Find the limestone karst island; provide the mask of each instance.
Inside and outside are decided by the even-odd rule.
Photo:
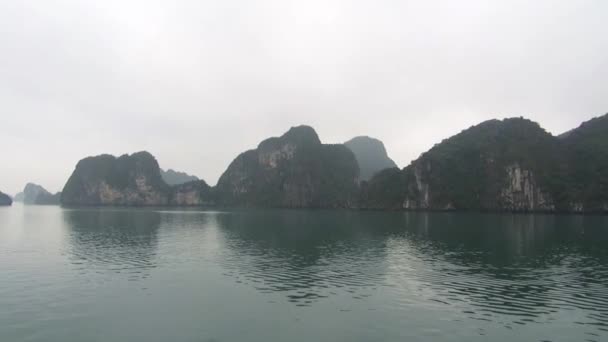
[[[188,206],[286,208],[335,208],[397,210],[462,210],[548,212],[608,212],[608,114],[588,121],[560,136],[553,136],[536,123],[521,117],[483,122],[437,144],[403,169],[399,169],[388,155],[381,141],[368,137],[357,137],[343,144],[324,144],[311,126],[293,127],[281,136],[264,140],[258,146],[238,155],[225,171],[214,187],[195,177],[172,170],[164,171],[151,153],[143,152],[120,156],[102,155],[82,159],[76,166],[60,194],[51,194],[39,185],[29,183],[15,199],[28,204],[60,204],[66,206]],[[0,193],[0,204],[9,205],[13,202],[9,196]]]

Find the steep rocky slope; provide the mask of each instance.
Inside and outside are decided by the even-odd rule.
[[[522,118],[491,120],[470,128],[434,147],[401,171],[395,169],[380,173],[370,181],[362,191],[362,207],[381,208],[428,209],[439,210],[462,209],[506,210],[521,211],[555,211],[557,206],[554,196],[559,190],[558,183],[563,174],[559,141],[541,128],[538,124]]]
[[[608,114],[588,121],[578,127],[560,136],[566,161],[567,176],[564,183],[562,196],[572,211],[601,211],[608,212]]]
[[[218,203],[222,205],[280,207],[351,207],[356,196],[359,171],[356,159],[352,152],[343,145],[323,145],[313,128],[306,126],[299,126],[292,128],[281,137],[264,140],[256,149],[244,152],[235,159],[221,177],[215,190]]]

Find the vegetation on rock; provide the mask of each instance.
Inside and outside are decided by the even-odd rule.
[[[389,170],[378,174],[362,187],[360,206],[370,208],[393,208],[442,210],[461,209],[524,211],[608,211],[608,179],[607,116],[593,120],[559,138],[548,133],[536,123],[522,118],[486,121],[446,140],[435,146],[403,170]]]
[[[306,126],[292,127],[284,136],[268,139],[259,144],[257,149],[244,152],[235,159],[221,177],[215,190],[218,203],[224,205],[275,207],[348,207],[353,205],[356,197],[359,170],[355,157],[351,151],[343,145],[323,145],[313,128]]]
[[[356,138],[343,145],[323,145],[313,128],[306,126],[293,127],[282,136],[264,140],[254,149],[240,154],[230,165],[213,188],[203,181],[197,180],[171,186],[164,181],[156,159],[146,152],[118,157],[104,155],[82,159],[65,186],[61,203],[69,205],[173,205],[177,206],[202,205],[310,208],[356,208],[434,210],[470,210],[608,212],[608,114],[589,121],[557,138],[530,120],[519,118],[485,121],[439,143],[403,169],[396,168],[380,141],[365,137]],[[372,177],[359,183],[359,169],[364,170],[363,178]]]

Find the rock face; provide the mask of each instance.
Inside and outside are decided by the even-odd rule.
[[[0,192],[0,206],[8,206],[12,205],[12,201],[11,197],[6,194],[2,192]]]
[[[546,194],[542,190],[536,181],[532,171],[520,168],[522,167],[516,163],[506,168],[507,176],[507,183],[501,191],[501,195],[500,200],[501,208],[512,211],[553,211],[555,207],[551,198]]]
[[[159,166],[155,158],[147,152],[139,152],[131,155],[123,155],[117,158],[110,155],[103,155],[85,158],[78,163],[76,168],[64,187],[60,202],[64,205],[115,205],[140,206],[167,205],[169,202],[170,188],[161,178]]]
[[[397,167],[396,163],[388,156],[384,145],[380,140],[365,136],[358,136],[344,143],[354,154],[358,163],[360,171],[360,180],[365,181],[369,180],[373,175],[382,170]]]
[[[391,208],[443,210],[466,209],[527,211],[552,211],[556,209],[552,195],[555,189],[552,180],[559,178],[559,145],[556,138],[546,132],[537,124],[525,119],[517,118],[500,121],[492,120],[473,127],[435,146],[410,165],[401,171],[395,170],[377,175],[362,192],[361,206],[375,208]]]
[[[180,172],[169,169],[165,171],[161,169],[161,176],[165,183],[171,186],[183,184],[200,180],[196,177],[183,172]]]
[[[22,193],[16,195],[16,197],[25,204],[30,205],[59,205],[60,201],[61,193],[52,194],[43,187],[39,185],[32,183],[27,183]]]
[[[314,130],[306,125],[292,128],[281,137],[268,139],[259,144],[257,149],[246,151],[236,158],[221,177],[215,190],[218,204],[225,205],[304,208],[313,207],[351,207],[356,197],[359,170],[354,154],[343,145],[323,145]]]

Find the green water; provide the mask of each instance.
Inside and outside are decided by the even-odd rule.
[[[11,208],[0,208],[0,341],[79,341],[531,341],[608,341],[608,216],[573,216],[321,211],[253,211],[209,212],[190,210],[138,209],[94,209],[72,210],[53,207],[16,205]]]

